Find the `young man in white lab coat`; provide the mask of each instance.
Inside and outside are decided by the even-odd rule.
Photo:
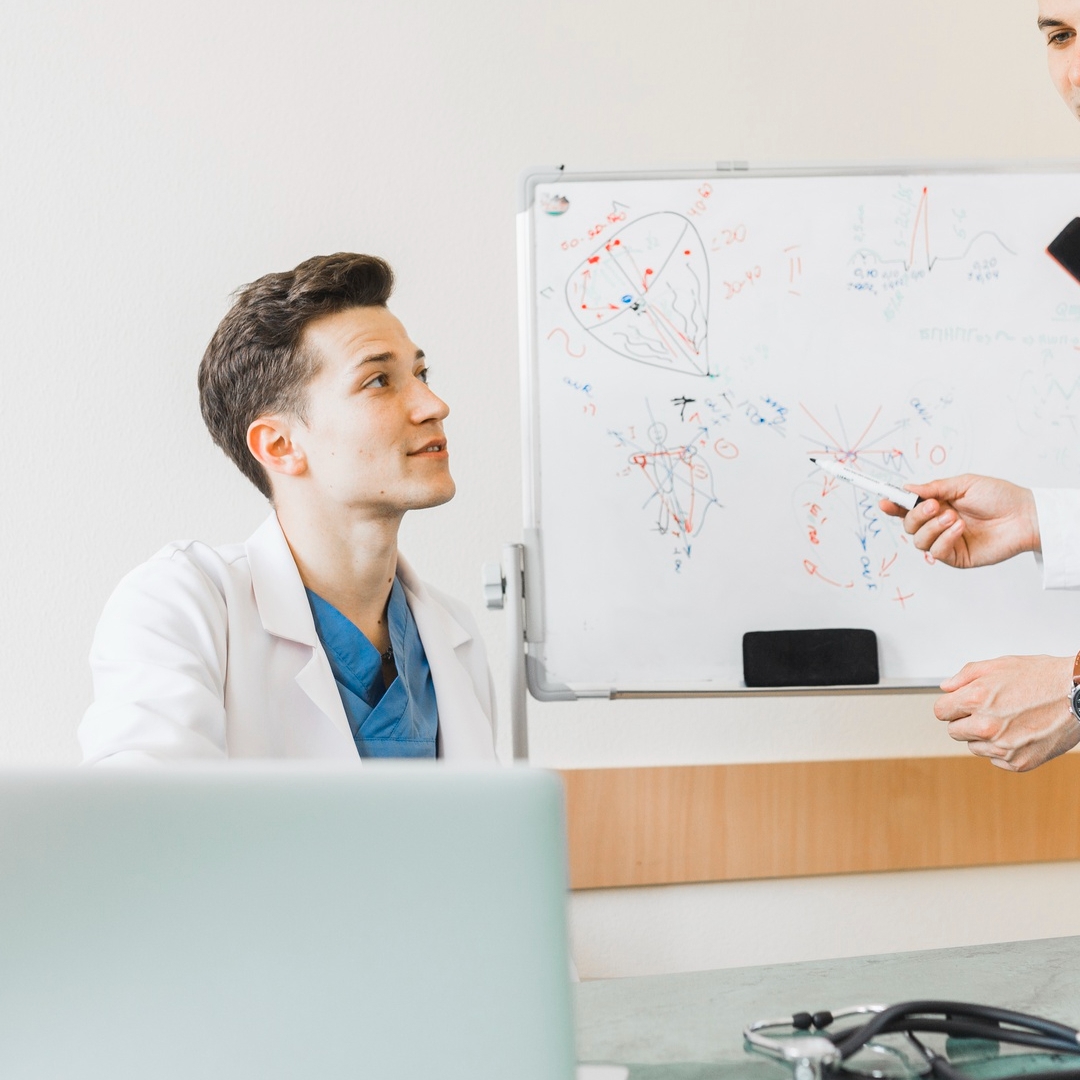
[[[925,500],[909,512],[890,502],[881,503],[888,513],[904,517],[904,526],[918,547],[948,565],[964,569],[993,564],[1027,551],[1042,557],[1045,588],[1080,588],[1080,490],[1031,490],[994,478],[967,474],[909,487]],[[971,752],[1011,771],[1028,771],[1080,743],[1080,719],[1070,707],[1069,693],[1080,676],[1080,655],[1063,657],[1013,656],[969,663],[940,687],[946,692],[935,702],[935,716],[948,723],[950,737],[967,742]],[[1045,39],[1051,79],[1072,114],[1080,120],[1080,0],[1038,0],[1038,26]]]
[[[124,578],[105,607],[90,651],[96,697],[78,729],[85,762],[122,764],[181,759],[425,757],[494,762],[494,698],[483,645],[465,608],[422,583],[397,551],[398,528],[405,512],[443,504],[455,494],[443,424],[449,409],[428,386],[425,356],[386,306],[394,282],[384,261],[366,255],[340,254],[306,260],[292,271],[265,276],[243,289],[207,348],[198,374],[202,413],[214,440],[272,503],[271,515],[247,541],[216,549],[197,542],[173,543]]]

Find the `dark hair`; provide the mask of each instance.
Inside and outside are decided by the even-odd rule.
[[[238,290],[234,303],[217,328],[203,356],[198,374],[201,413],[214,441],[268,499],[272,493],[268,475],[247,448],[247,431],[252,421],[267,413],[287,413],[304,420],[305,388],[320,368],[320,357],[301,343],[305,326],[314,319],[354,307],[385,306],[394,286],[393,271],[384,260],[371,255],[339,253],[307,259],[291,271],[268,274]]]

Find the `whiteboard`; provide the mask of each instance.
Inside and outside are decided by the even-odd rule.
[[[535,173],[526,178],[518,221],[525,447],[526,623],[529,685],[535,696],[568,698],[627,692],[721,692],[743,690],[741,642],[744,631],[857,626],[877,631],[883,686],[933,685],[968,661],[1010,653],[1072,653],[1080,633],[1080,597],[1044,590],[1033,555],[970,572],[933,564],[876,505],[876,498],[825,477],[807,458],[814,453],[887,470],[903,483],[974,471],[1046,488],[1080,485],[1080,287],[1044,250],[1080,209],[1080,167],[1061,165],[961,168],[708,170],[650,175]]]

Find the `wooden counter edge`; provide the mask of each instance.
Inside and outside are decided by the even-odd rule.
[[[571,888],[578,889],[952,867],[1080,859],[1080,755],[1067,755],[1029,773],[1017,774],[998,769],[982,758],[960,757],[561,770],[566,787]]]

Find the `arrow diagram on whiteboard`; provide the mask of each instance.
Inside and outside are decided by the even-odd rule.
[[[664,211],[642,216],[623,227],[575,269],[566,283],[566,297],[571,310],[582,327],[612,352],[638,362],[688,374],[704,376],[710,374],[707,346],[709,289],[709,268],[705,248],[693,224],[680,214]]]

